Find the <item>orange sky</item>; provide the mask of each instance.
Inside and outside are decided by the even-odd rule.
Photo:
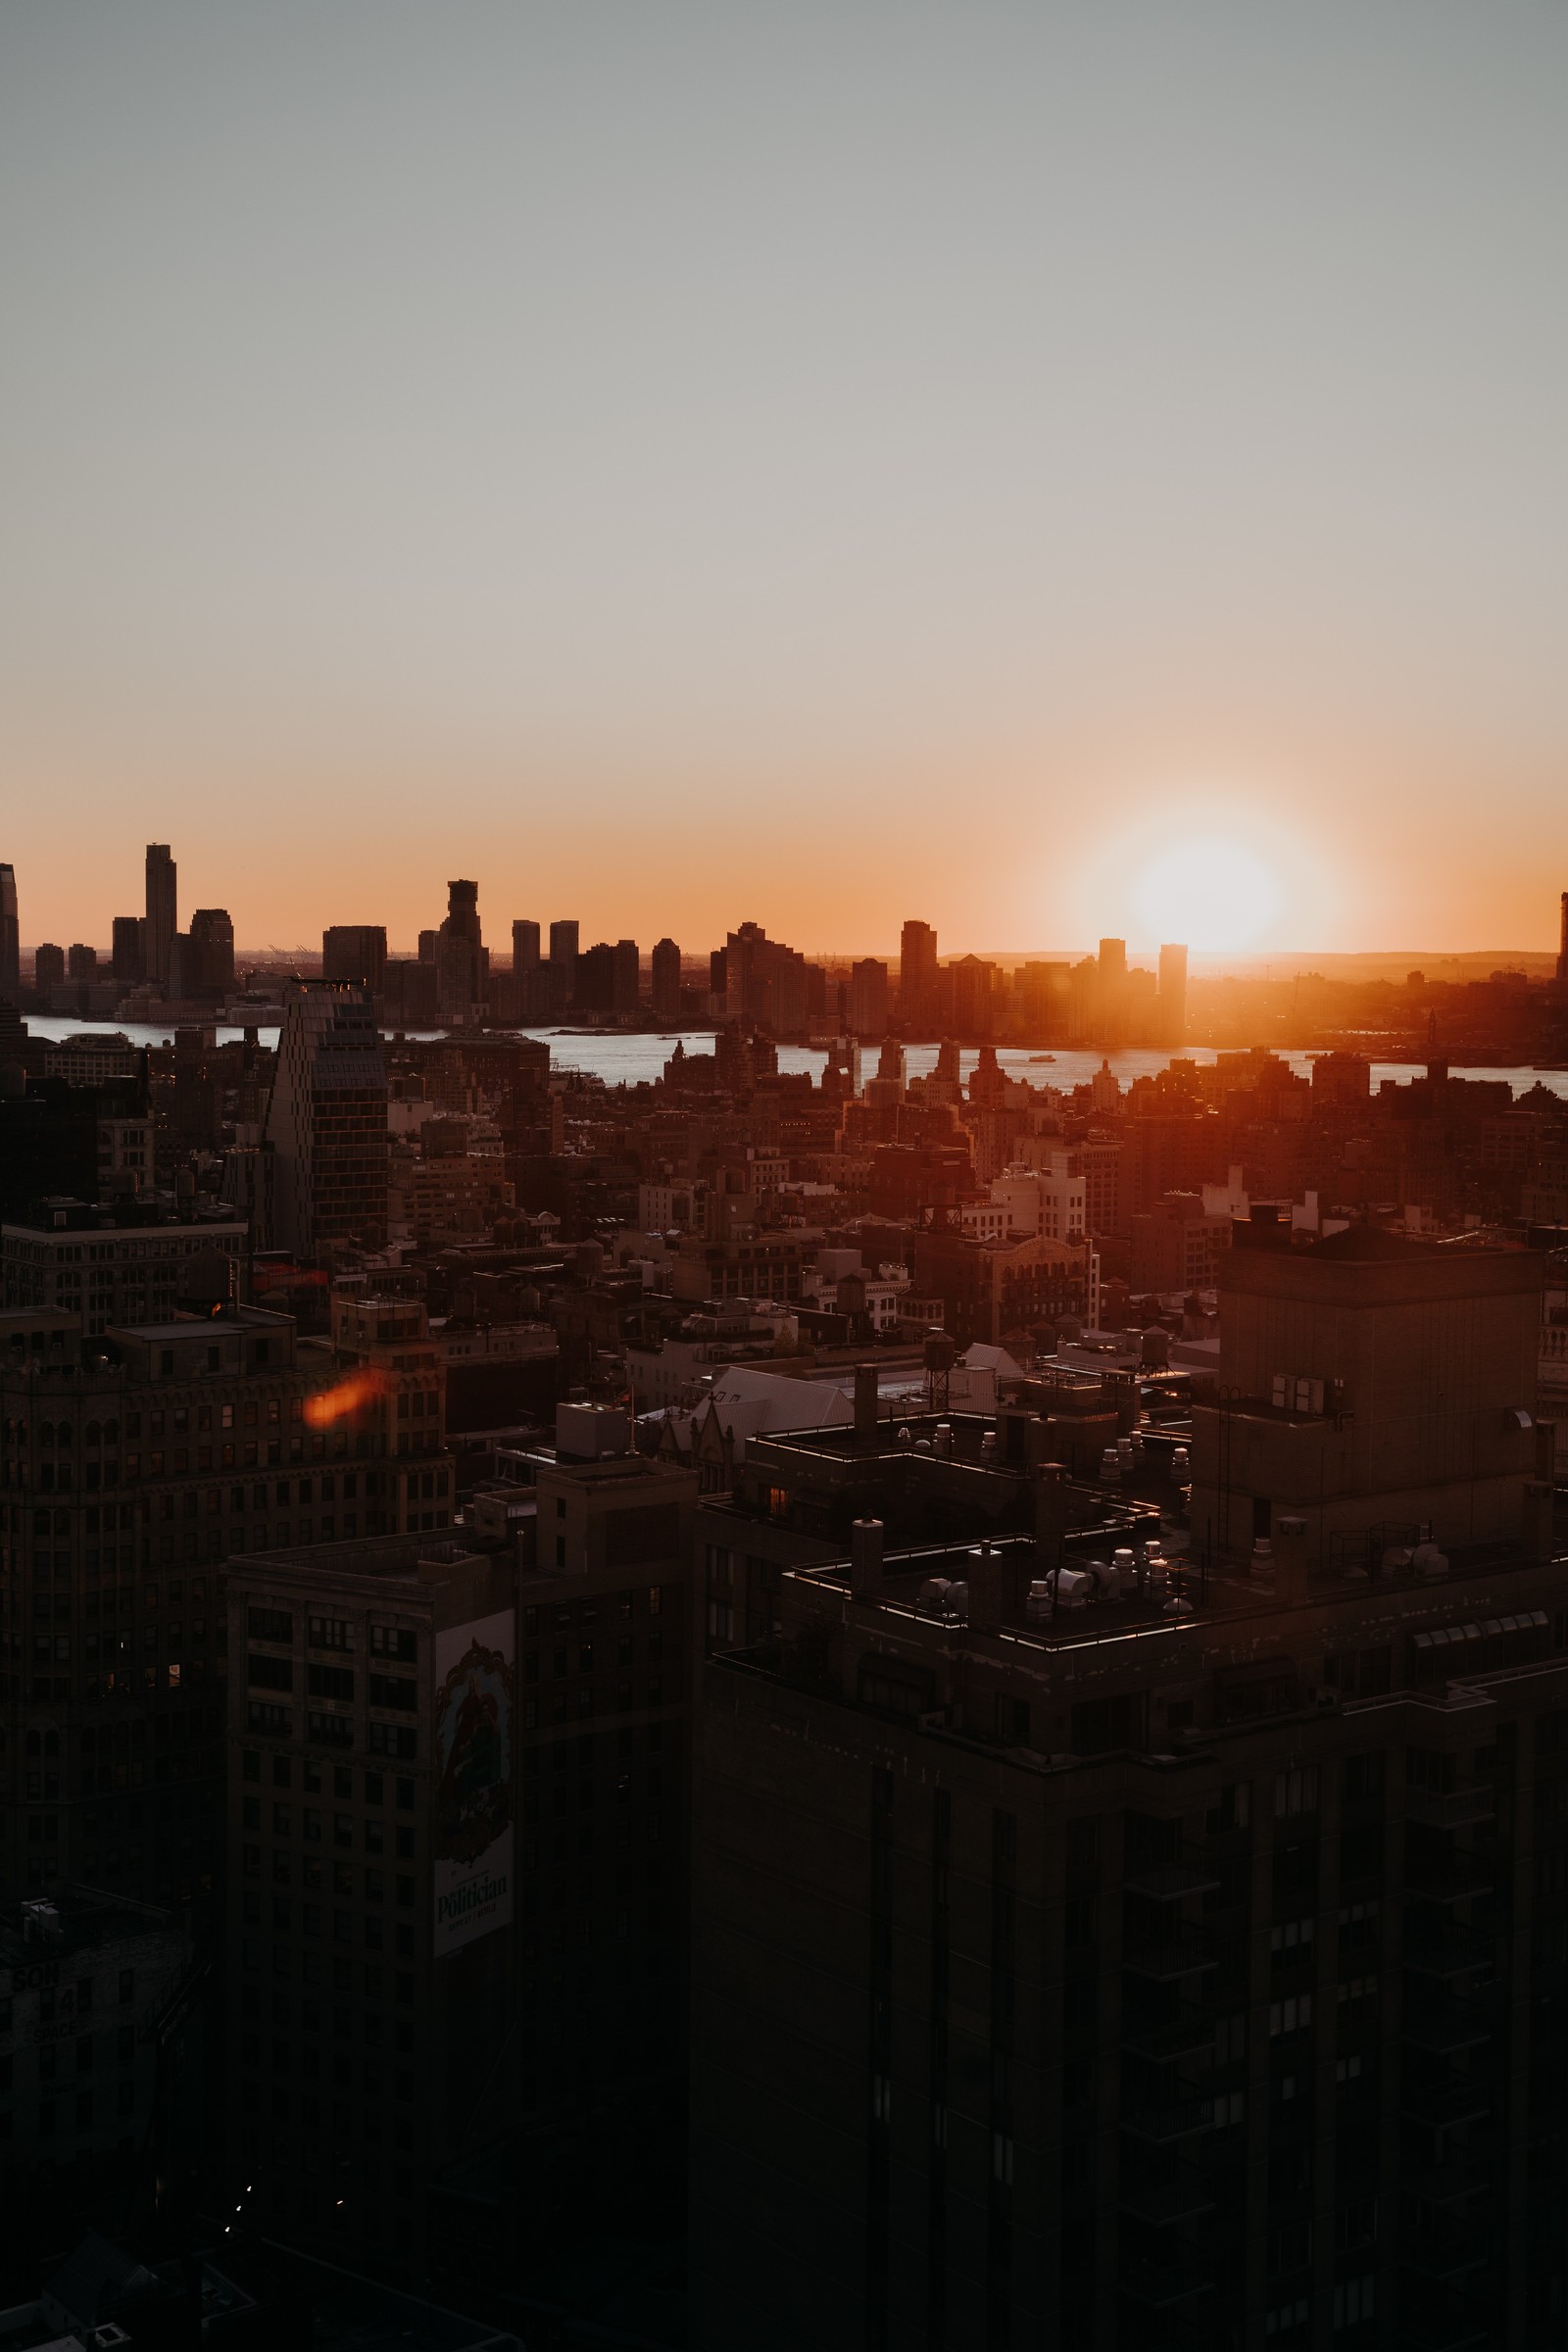
[[[1561,431],[1568,373],[1560,221],[1568,218],[1568,14],[1505,0],[1477,13],[1395,0],[1375,11],[1261,10],[1236,0],[947,12],[560,5],[444,14],[284,0],[255,12],[145,0],[134,11],[13,10],[0,15],[0,281],[7,285],[6,525],[0,536],[0,857],[17,864],[24,939],[107,944],[112,915],[139,907],[144,842],[175,845],[182,906],[227,905],[243,946],[309,944],[330,920],[384,920],[398,946],[440,917],[448,876],[475,875],[491,939],[518,913],[702,949],[746,916],[809,949],[890,951],[907,913],[936,922],[945,951],[1246,929],[1251,948],[1548,949],[1568,869],[1568,479]],[[1212,844],[1246,907],[1151,906],[1149,874],[1191,843]]]

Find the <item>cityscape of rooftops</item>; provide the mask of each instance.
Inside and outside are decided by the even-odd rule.
[[[1268,12],[1222,0],[924,9],[465,0],[450,8],[15,0],[0,12],[0,2352],[1559,2352],[1568,2310],[1568,722],[1562,692],[1567,19],[1525,4]]]

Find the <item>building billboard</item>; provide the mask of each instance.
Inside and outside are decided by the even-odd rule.
[[[434,1718],[436,1799],[434,1953],[444,1957],[512,1920],[514,1865],[514,1615],[510,1611],[437,1633]]]

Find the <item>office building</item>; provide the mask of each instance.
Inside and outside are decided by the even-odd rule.
[[[936,1019],[939,977],[937,932],[924,922],[910,919],[904,923],[901,935],[899,991],[899,1014],[906,1028],[927,1026]]]
[[[133,915],[121,915],[113,918],[111,970],[115,980],[127,987],[140,985],[145,978],[144,956],[145,918]]]
[[[884,1037],[888,1028],[889,980],[887,964],[873,957],[853,962],[848,997],[848,1026],[853,1037],[875,1041]]]
[[[1295,1247],[1288,1219],[1256,1202],[1218,1263],[1223,1404],[1194,1403],[1192,1539],[1217,1558],[1244,1558],[1282,1511],[1301,1521],[1316,1571],[1341,1558],[1373,1525],[1408,1529],[1446,1551],[1485,1543],[1518,1543],[1533,1446],[1544,1264],[1530,1251],[1414,1241],[1357,1224],[1307,1247]]]
[[[322,979],[326,984],[358,987],[379,998],[385,989],[387,957],[386,930],[380,925],[332,925],[322,932]]]
[[[147,982],[164,987],[169,981],[173,939],[177,930],[177,868],[168,845],[148,844],[145,856],[145,916],[144,958]]]
[[[84,1336],[97,1339],[112,1326],[170,1322],[199,1277],[203,1297],[236,1300],[242,1292],[248,1236],[244,1223],[220,1217],[127,1221],[112,1206],[98,1210],[80,1200],[55,1200],[42,1202],[44,1221],[12,1220],[0,1227],[0,1270],[6,1310],[42,1310],[79,1316]],[[151,1187],[150,1123],[143,1119],[123,1123],[140,1131],[119,1141],[120,1166],[103,1168],[105,1199]],[[116,1183],[127,1167],[135,1182]],[[101,1102],[94,1124],[103,1124]]]
[[[387,1080],[372,1000],[365,990],[294,982],[286,996],[265,1136],[273,1158],[273,1244],[309,1260],[337,1242],[378,1249],[385,1244],[387,1207]]]
[[[20,1004],[20,929],[15,868],[10,863],[0,863],[0,997],[14,1005]]]
[[[724,955],[724,1018],[746,1030],[760,1029],[777,1037],[805,1034],[808,1019],[808,984],[806,960],[801,953],[769,938],[760,925],[747,921],[728,935]]]
[[[559,1009],[569,1009],[576,998],[579,946],[579,924],[576,920],[563,919],[551,922],[549,934],[549,960],[555,979],[555,993]]]
[[[34,954],[34,987],[38,997],[46,999],[51,992],[64,987],[66,979],[66,952],[56,943],[40,943]]]
[[[477,883],[466,880],[449,881],[449,908],[436,941],[435,957],[440,1017],[444,1023],[463,1025],[481,1016],[486,994],[486,968],[477,905]]]
[[[681,1009],[681,955],[677,944],[666,936],[655,943],[651,960],[651,1008],[656,1019],[665,1022],[678,1020]]]
[[[232,1552],[296,1542],[304,1545],[443,1520],[452,1508],[440,1357],[416,1328],[398,1345],[409,1368],[347,1335],[341,1359],[327,1346],[299,1347],[291,1318],[223,1302],[229,1268],[219,1250],[186,1259],[173,1304],[155,1321],[85,1335],[79,1310],[38,1304],[0,1313],[0,1553],[13,1634],[12,1672],[0,1694],[8,1754],[35,1761],[0,1793],[0,1900],[80,1883],[143,1900],[204,1903],[214,1886],[225,1648],[221,1567]]]
[[[1515,1465],[1514,1538],[1407,1546],[1367,1491],[1356,1544],[1321,1555],[1302,1512],[1276,1513],[1270,1553],[1225,1567],[1166,1556],[1158,1537],[1175,1498],[1168,1440],[1123,1482],[1061,1475],[1053,1417],[1029,1399],[992,1423],[915,1418],[905,1448],[889,1429],[768,1443],[722,1512],[728,1554],[769,1562],[776,1626],[707,1661],[700,1711],[694,1923],[694,2346],[1054,2345],[1137,2352],[1150,2345],[1545,2346],[1559,2340],[1568,2271],[1558,2216],[1568,2193],[1558,1822],[1568,1801],[1568,1609],[1534,1465]],[[1518,1409],[1509,1364],[1468,1397],[1477,1433]],[[1420,1399],[1377,1406],[1397,1444]]]
[[[45,1076],[29,1078],[23,1092],[0,1092],[0,1217],[34,1224],[41,1218],[58,1232],[95,1205],[151,1190],[154,1174],[154,1126],[143,1056],[122,1043],[118,1054],[111,1040],[83,1047],[78,1040],[45,1052]],[[135,1074],[122,1074],[126,1059]],[[58,1060],[67,1066],[60,1071],[48,1066]]]
[[[465,1532],[238,1559],[229,1569],[231,2051],[235,2158],[273,2229],[314,2249],[416,2272],[429,2260],[431,2227],[477,2271],[520,2243],[544,2250],[591,2198],[596,2208],[667,2228],[683,2124],[689,1617],[685,1605],[693,1479],[627,1455],[571,1457],[569,1431],[558,1461],[540,1460],[521,1562],[504,1528],[493,1543]]]
[[[232,921],[224,908],[204,908],[195,910],[188,933],[175,933],[172,943],[167,974],[169,997],[176,1003],[223,1003],[234,989],[234,941]]]
[[[98,967],[97,952],[94,948],[83,943],[74,943],[67,952],[67,978],[72,981],[90,981],[96,978]]]

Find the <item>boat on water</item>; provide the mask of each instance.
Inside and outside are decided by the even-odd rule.
[[[1032,1054],[1028,1057],[1030,1064],[1053,1063],[1057,1059],[1053,1054],[1046,1053]]]

